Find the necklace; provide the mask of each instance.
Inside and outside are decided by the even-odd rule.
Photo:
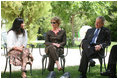
[[[58,28],[54,30],[55,29],[51,30],[57,35],[57,33],[62,29]]]

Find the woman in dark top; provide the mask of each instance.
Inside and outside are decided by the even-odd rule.
[[[48,31],[46,35],[45,43],[46,47],[45,50],[48,55],[49,55],[49,59],[48,70],[50,71],[54,71],[54,66],[55,62],[59,71],[63,69],[61,67],[58,60],[59,56],[60,55],[64,53],[64,47],[66,44],[66,32],[65,31],[60,29],[59,27],[60,23],[60,19],[57,17],[55,17],[51,19],[51,22],[52,30]]]

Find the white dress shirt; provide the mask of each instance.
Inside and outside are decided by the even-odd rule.
[[[27,31],[25,29],[25,35],[23,37],[23,34],[19,34],[18,37],[17,37],[15,32],[12,30],[8,32],[7,37],[7,45],[8,51],[12,49],[14,47],[18,47],[22,46],[26,47],[27,45],[27,39],[28,41],[27,36]]]

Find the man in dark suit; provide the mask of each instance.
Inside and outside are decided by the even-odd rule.
[[[108,29],[104,27],[102,26],[104,26],[104,22],[105,20],[103,16],[100,16],[96,18],[95,27],[96,28],[88,29],[84,39],[82,41],[82,46],[83,52],[82,50],[82,55],[80,63],[80,66],[78,71],[79,71],[81,72],[80,77],[81,78],[85,78],[87,77],[86,74],[88,66],[88,63],[90,59],[97,57],[100,55],[104,55],[104,51],[106,46],[109,46],[111,42],[110,41],[110,33],[109,29]]]

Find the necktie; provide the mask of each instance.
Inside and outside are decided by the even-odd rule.
[[[94,34],[94,38],[93,36],[92,40],[90,44],[96,43],[95,40],[95,39],[98,35],[99,30],[98,28]]]

